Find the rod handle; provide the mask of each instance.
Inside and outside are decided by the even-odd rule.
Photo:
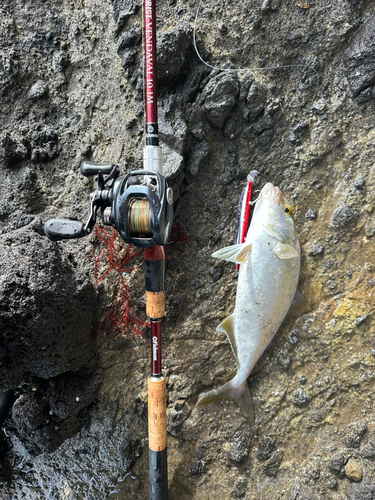
[[[149,470],[150,492],[150,500],[168,500],[168,484],[167,461],[167,437],[166,414],[166,378],[162,375],[157,377],[151,375],[148,379],[148,417],[149,439]]]

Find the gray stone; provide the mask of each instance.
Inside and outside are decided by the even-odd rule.
[[[140,4],[133,0],[113,0],[113,13],[116,23],[115,37],[116,35],[117,37],[125,26],[127,22],[133,15],[137,13],[140,7]]]
[[[48,93],[48,85],[42,80],[37,80],[31,87],[28,93],[28,97],[31,99],[38,99],[47,95]]]
[[[18,163],[28,157],[29,152],[26,141],[25,141],[19,136],[13,133],[8,132],[0,136],[0,168],[5,167],[12,167],[17,166]]]
[[[263,470],[264,474],[270,477],[272,477],[276,476],[279,469],[281,465],[283,458],[283,451],[281,450],[277,450],[272,453],[271,457],[267,460],[263,468]]]
[[[186,165],[188,172],[193,175],[197,174],[201,166],[207,158],[209,151],[209,144],[205,141],[201,141],[194,145],[186,161]]]
[[[160,139],[179,154],[183,154],[186,147],[187,134],[188,132],[186,123],[175,101],[163,101],[158,109],[159,133]]]
[[[366,181],[365,177],[361,174],[355,178],[354,183],[353,183],[355,188],[359,190],[363,190],[366,183]]]
[[[165,144],[161,141],[161,145],[163,153],[163,174],[169,182],[171,184],[175,185],[176,189],[178,189],[179,185],[182,181],[183,177],[184,159],[182,155],[175,150],[170,147],[169,145]]]
[[[251,86],[248,94],[246,98],[246,102],[249,109],[249,120],[254,121],[264,110],[266,108],[268,96],[267,89],[263,86],[257,82],[253,82]]]
[[[368,314],[364,314],[356,318],[356,326],[359,326],[366,322],[367,318],[368,320],[369,315]]]
[[[203,108],[199,105],[195,105],[193,104],[190,109],[188,117],[188,121],[189,129],[194,138],[199,141],[203,141],[206,137],[210,128],[205,115]]]
[[[317,213],[315,209],[309,208],[305,215],[305,218],[308,220],[313,220],[317,218]]]
[[[236,465],[240,465],[247,457],[249,453],[249,447],[247,438],[239,431],[235,433],[229,446],[228,455],[229,460]]]
[[[367,459],[371,459],[375,458],[375,445],[370,443],[363,445],[360,449],[360,453],[362,457]]]
[[[213,282],[215,283],[216,282],[223,276],[224,271],[223,266],[219,266],[217,267],[213,267],[209,268],[209,273]]]
[[[259,461],[263,462],[269,459],[274,451],[276,450],[276,443],[275,438],[268,436],[266,436],[259,444],[258,450],[257,451],[256,456]]]
[[[351,224],[355,222],[359,218],[359,214],[356,210],[349,206],[345,205],[336,209],[333,214],[331,219],[332,225],[336,228],[341,228]]]
[[[325,99],[321,98],[312,105],[312,109],[315,109],[319,114],[323,114],[325,111],[327,107],[327,104]]]
[[[345,439],[345,443],[348,448],[359,448],[360,444],[368,429],[366,424],[362,422],[356,422],[353,426],[353,428],[351,432],[347,435]]]
[[[191,27],[186,23],[181,23],[176,27],[168,31],[160,33],[157,39],[157,52],[158,56],[157,67],[157,78],[161,85],[171,82],[181,76],[183,68],[186,64],[187,57],[187,53],[191,45],[192,31]]]
[[[373,255],[375,156],[373,144],[375,101],[372,32],[364,36],[367,22],[374,26],[372,1],[311,2],[309,10],[278,0],[270,0],[263,14],[257,2],[202,2],[195,39],[202,56],[209,64],[230,68],[273,66],[272,70],[232,73],[240,81],[240,93],[236,95],[236,84],[216,102],[231,105],[218,110],[217,125],[209,121],[205,101],[211,80],[218,82],[225,74],[204,65],[195,53],[190,32],[194,22],[193,2],[157,1],[157,38],[161,40],[163,80],[158,81],[159,126],[166,170],[178,196],[174,221],[188,233],[191,246],[178,239],[167,247],[166,299],[168,316],[163,321],[163,368],[174,389],[168,388],[168,427],[174,448],[168,456],[172,498],[204,500],[211,494],[219,499],[243,494],[243,483],[235,481],[246,474],[248,482],[243,498],[264,497],[290,499],[372,498],[371,485],[361,486],[373,472],[373,459],[361,456],[367,436],[360,441],[360,448],[345,448],[345,438],[354,430],[342,428],[345,421],[366,418],[371,433],[374,413],[369,396],[372,382],[373,315],[357,328],[355,322],[369,310],[375,273],[364,265]],[[141,168],[144,129],[140,0],[80,1],[4,0],[0,2],[0,66],[1,134],[8,137],[1,146],[0,239],[19,230],[29,235],[29,224],[38,217],[66,216],[86,221],[95,180],[81,177],[78,166],[82,158],[119,164],[121,174]],[[148,493],[147,454],[147,374],[149,370],[149,331],[143,337],[113,333],[91,339],[99,353],[103,382],[96,400],[90,384],[91,376],[76,368],[48,380],[29,374],[15,394],[22,397],[4,424],[5,433],[0,436],[0,495],[3,500],[58,496],[96,498],[145,498]],[[311,309],[272,342],[271,348],[250,377],[257,424],[249,427],[233,403],[195,406],[199,392],[227,381],[236,373],[232,354],[225,336],[214,331],[222,319],[234,311],[237,275],[232,264],[222,264],[223,276],[215,283],[208,271],[220,263],[209,256],[214,249],[232,244],[234,211],[248,172],[255,168],[261,173],[254,183],[253,200],[266,181],[278,185],[293,202],[302,249],[301,284],[311,297]],[[90,237],[44,247],[41,236],[26,243],[17,237],[11,251],[20,246],[21,278],[25,273],[23,265],[34,272],[27,284],[14,272],[13,311],[24,308],[26,288],[37,297],[42,283],[75,332],[69,343],[79,343],[93,322],[82,310],[86,306],[61,277],[70,275],[74,283],[81,271],[94,274]],[[259,463],[256,448],[265,436],[274,437],[288,453],[276,477],[267,478],[262,470],[277,448]],[[317,480],[314,471],[344,452],[359,462],[364,474],[357,485],[326,468]],[[121,275],[132,299],[127,318],[145,320],[142,268]],[[118,275],[113,270],[98,287],[98,319],[108,312],[118,292]],[[45,310],[36,306],[19,319],[17,342],[34,324],[45,335],[40,317]],[[344,203],[360,214],[333,232],[332,213]],[[204,453],[195,461],[193,444],[206,439],[214,458],[208,463]],[[13,360],[4,359],[1,372],[15,369],[20,359],[28,355],[29,345]],[[30,87],[42,80],[49,88],[45,96],[29,98]],[[132,440],[140,439],[144,455],[130,466]],[[234,445],[233,436],[238,430],[248,441],[239,465],[241,447]],[[293,406],[293,393],[299,386],[309,399],[301,406]],[[322,257],[307,256],[312,244],[324,244]],[[52,271],[61,293],[55,300],[52,284],[44,280]],[[114,259],[127,253],[117,238]],[[85,317],[70,318],[72,301]],[[329,475],[335,476],[337,492],[326,486]],[[105,271],[109,265],[105,253],[97,271]],[[58,351],[67,345],[52,331]],[[177,30],[182,23],[188,23],[188,38]],[[319,113],[311,105],[323,98]],[[1,315],[6,313],[7,303],[0,303]],[[76,356],[86,352],[77,345]],[[353,299],[358,309],[348,310]],[[142,264],[142,253],[133,264]]]
[[[293,404],[297,406],[303,405],[307,400],[306,394],[305,393],[303,389],[298,389],[294,392],[293,399]]]
[[[212,458],[208,450],[207,445],[203,444],[197,447],[197,452],[195,456],[195,461],[190,465],[189,470],[189,475],[195,476],[203,474],[207,471],[207,467]]]
[[[235,498],[233,499],[239,498],[243,498],[245,495],[248,482],[246,478],[240,477],[236,480],[234,489],[231,493],[230,499],[231,498]]]
[[[294,134],[300,138],[304,137],[308,131],[309,130],[309,126],[307,122],[305,121],[301,121],[294,125],[294,127],[292,129],[293,134]]]
[[[316,244],[311,246],[308,255],[311,256],[317,256],[323,254],[324,250],[324,246],[320,244]]]
[[[202,98],[204,102],[204,108],[207,119],[216,127],[222,128],[226,119],[230,114],[236,102],[236,98],[239,93],[239,84],[236,76],[231,74],[223,73],[219,73],[218,75],[209,80],[202,93]]]
[[[354,36],[345,52],[343,59],[344,61],[346,73],[353,96],[358,97],[360,93],[372,86],[375,82],[375,18],[371,17],[362,27],[358,33]]]
[[[328,465],[330,471],[337,475],[338,477],[343,478],[345,475],[345,466],[348,461],[348,457],[347,459],[343,454],[336,454],[331,460]]]
[[[285,349],[280,351],[276,354],[276,359],[279,365],[285,370],[289,367],[291,360],[291,358],[288,354],[288,353]]]
[[[297,331],[295,330],[294,330],[289,333],[289,339],[291,344],[296,344],[298,342],[298,338],[299,336]]]
[[[94,401],[97,395],[100,380],[95,376],[91,376],[90,372],[82,372],[65,373],[47,382],[39,381],[38,385],[34,385],[33,390],[23,394],[17,398],[11,411],[11,421],[16,431],[17,435],[22,441],[27,450],[34,455],[44,452],[51,452],[55,450],[67,439],[73,436],[78,430],[80,423],[79,413],[86,407]]]
[[[332,489],[332,490],[337,488],[337,481],[333,476],[329,476],[325,483],[327,488]]]
[[[352,500],[375,500],[375,484],[363,484],[365,485],[360,485],[354,489]]]
[[[142,456],[143,450],[142,444],[140,438],[130,438],[122,441],[119,448],[119,465],[120,469],[126,473],[133,467],[135,462]]]
[[[122,52],[126,49],[140,44],[142,39],[142,32],[140,29],[134,28],[133,29],[127,30],[123,32],[119,38],[118,43],[118,50],[117,48],[118,54]]]

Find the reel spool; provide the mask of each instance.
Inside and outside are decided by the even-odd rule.
[[[164,177],[159,173],[152,171],[142,170],[131,172],[124,177],[116,180],[112,195],[111,212],[108,222],[118,231],[125,242],[146,248],[156,245],[166,245],[169,239],[172,227],[173,209],[173,194]]]
[[[151,217],[151,212],[149,203],[146,199],[138,198],[133,198],[130,202],[128,206],[128,213],[127,215],[129,228],[131,237],[137,237],[148,238],[152,236],[151,225],[152,224]]]

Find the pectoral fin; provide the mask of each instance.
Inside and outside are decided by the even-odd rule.
[[[220,259],[239,264],[245,263],[248,257],[252,244],[241,243],[243,244],[238,244],[226,247],[223,248],[213,253],[212,257],[220,258]]]
[[[297,250],[290,245],[288,244],[279,243],[274,250],[274,253],[281,259],[286,259],[295,258],[299,256]]]

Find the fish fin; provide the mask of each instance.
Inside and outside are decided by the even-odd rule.
[[[274,250],[274,253],[281,259],[288,259],[298,257],[299,255],[296,249],[291,246],[291,245],[283,243],[279,243]]]
[[[237,354],[238,352],[235,338],[234,333],[234,314],[232,314],[222,321],[218,326],[216,330],[220,331],[225,333],[230,343],[231,347],[236,359],[236,364],[237,362]]]
[[[304,314],[311,310],[311,306],[305,296],[297,289],[295,296],[289,309],[284,319],[275,335],[273,337],[272,342],[270,342],[256,363],[251,373],[253,374],[259,372],[260,367],[265,361],[267,359],[275,356],[275,351],[276,344],[275,340],[287,333],[292,324],[300,317]]]
[[[276,356],[274,350],[277,344],[276,344],[275,340],[280,337],[288,334],[292,326],[296,321],[299,318],[310,310],[311,310],[311,306],[305,297],[301,292],[297,290],[295,296],[291,305],[284,319],[275,335],[274,334],[273,340],[267,347],[255,366],[252,373],[256,373],[257,369],[259,369],[259,365],[264,362],[265,358],[272,357]]]
[[[244,417],[245,417],[249,424],[254,424],[255,420],[255,414],[253,402],[249,387],[247,381],[245,383],[242,387],[235,384],[234,378],[227,383],[200,396],[196,405],[202,405],[224,400],[231,400],[239,407]]]
[[[236,259],[236,263],[239,264],[243,264],[245,263],[247,259],[252,246],[251,244],[248,244],[244,246],[237,255]]]
[[[292,317],[293,318],[296,319],[296,318],[301,316],[311,309],[310,305],[308,301],[304,295],[298,290],[297,289],[295,296],[286,316],[285,320],[290,321]]]
[[[291,305],[285,317],[278,330],[277,335],[282,331],[292,324],[300,317],[311,309],[310,304],[302,293],[298,290],[297,290]]]
[[[247,243],[241,243],[243,244],[238,244],[225,247],[213,253],[212,257],[220,258],[220,259],[239,264],[243,264],[247,259],[252,245]]]

